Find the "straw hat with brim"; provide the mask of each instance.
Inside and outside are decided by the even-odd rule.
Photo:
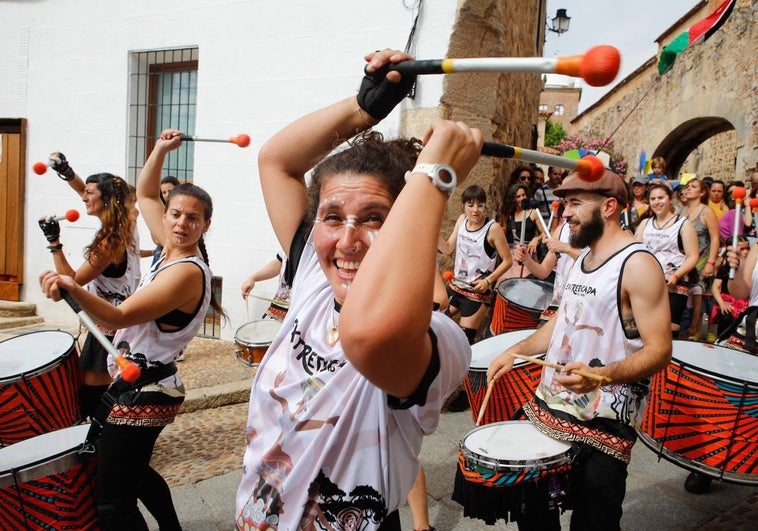
[[[611,171],[606,169],[602,177],[595,181],[589,181],[581,179],[576,173],[572,174],[565,179],[561,185],[553,191],[554,195],[562,198],[572,192],[588,192],[593,193],[607,197],[612,197],[616,199],[622,208],[628,204],[628,196],[626,184],[618,175]]]

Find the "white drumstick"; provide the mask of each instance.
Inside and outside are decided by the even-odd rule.
[[[390,70],[419,75],[481,72],[554,73],[582,78],[591,86],[604,86],[614,81],[620,66],[620,54],[617,48],[606,45],[599,45],[590,49],[586,54],[553,58],[537,57],[519,57],[515,58],[505,57],[457,58],[407,61],[390,65]]]

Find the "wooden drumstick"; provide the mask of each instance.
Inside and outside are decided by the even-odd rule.
[[[489,382],[487,388],[483,401],[478,414],[475,426],[479,426],[483,418],[484,414],[492,393],[494,387],[495,381]]]
[[[565,366],[554,363],[530,356],[512,353],[508,353],[514,357],[558,370],[562,370]],[[572,369],[570,372],[581,376],[587,378],[606,383],[611,383],[612,379],[609,377],[577,369]]]
[[[258,295],[249,292],[249,296],[272,303],[276,304],[280,306],[284,306],[289,307],[289,302],[285,301],[279,299],[269,298]]]

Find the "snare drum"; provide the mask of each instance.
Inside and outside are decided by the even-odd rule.
[[[567,500],[569,473],[571,469],[572,453],[570,443],[553,439],[543,434],[528,421],[508,421],[475,428],[460,442],[458,467],[452,499],[464,506],[464,516],[482,519],[489,525],[495,524],[497,519],[517,520],[519,515],[538,504],[544,505],[551,498],[556,505],[561,505]]]
[[[257,367],[260,363],[269,346],[275,337],[281,327],[282,323],[279,321],[271,319],[265,319],[252,321],[241,326],[236,332],[234,341],[236,348],[236,354],[239,361],[251,367]]]
[[[74,337],[64,331],[40,331],[25,334],[0,342],[0,445],[9,445],[40,434],[74,425],[81,420],[78,401],[78,392],[80,381]]]
[[[84,456],[81,452],[90,425],[79,425],[40,435],[0,449],[0,511],[3,515],[3,529],[48,530],[52,529],[89,530],[98,528],[94,495],[95,459]]]
[[[714,345],[684,341],[673,341],[673,358],[667,369],[654,376],[651,392],[651,399],[640,429],[640,439],[650,448],[666,459],[689,470],[700,472],[727,482],[751,485],[758,484],[758,357]]]
[[[513,369],[495,383],[482,420],[482,424],[511,420],[522,405],[532,398],[540,380],[542,369],[540,365],[516,358]],[[474,422],[476,422],[487,388],[487,370],[491,361],[512,346],[534,333],[534,330],[523,330],[490,337],[471,346],[472,354],[469,372],[462,385],[468,397]],[[544,358],[544,354],[541,354],[538,358]]]
[[[493,306],[490,330],[493,335],[520,330],[536,328],[540,321],[541,313],[548,308],[553,296],[553,285],[547,282],[528,278],[515,278],[502,281],[497,287],[497,294]]]

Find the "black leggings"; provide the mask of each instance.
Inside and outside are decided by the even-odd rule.
[[[96,490],[96,501],[99,523],[102,530],[136,531],[149,529],[137,506],[138,497],[158,523],[161,531],[169,531],[181,529],[173,504],[169,487],[163,478],[149,465],[156,439],[164,427],[140,427],[117,425],[106,423],[98,442],[98,460]]]

